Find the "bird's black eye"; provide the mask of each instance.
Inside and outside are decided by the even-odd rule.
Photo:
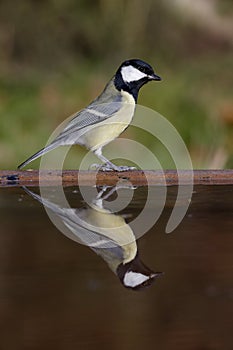
[[[146,68],[144,67],[140,67],[139,70],[144,73],[146,73]]]

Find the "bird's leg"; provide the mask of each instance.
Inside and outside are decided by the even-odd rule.
[[[131,183],[129,184],[123,184],[125,183],[119,184],[118,182],[118,184],[114,186],[110,186],[104,185],[96,197],[93,201],[93,203],[102,208],[103,208],[103,201],[105,201],[114,193],[118,191],[116,190],[123,189],[128,189],[133,190],[137,189],[137,186],[132,185]],[[129,216],[127,216],[128,214],[123,217],[131,217],[131,213]],[[109,190],[108,192],[106,191]]]
[[[98,194],[95,199],[96,200],[101,199],[99,198],[103,199],[103,196],[105,192],[106,192],[109,187],[112,187],[110,186],[104,185]]]
[[[125,171],[137,169],[134,167],[122,166],[118,166],[111,162],[104,156],[103,156],[102,152],[102,148],[100,148],[96,150],[95,149],[94,154],[104,163],[105,163],[104,165],[100,167],[101,170],[106,171]]]
[[[112,187],[110,186],[104,186],[102,190],[99,193],[97,197],[100,197],[104,200],[106,200],[114,193],[118,191],[116,190],[123,189],[127,189],[134,190],[138,187],[131,184],[125,184],[121,183],[123,184],[118,184],[114,186],[105,194],[104,194],[108,188]],[[100,193],[100,196],[99,195]]]
[[[104,164],[104,165],[100,167],[103,170],[109,171],[113,170],[118,171],[118,167],[107,159],[104,155],[103,157],[102,150],[102,148],[97,149],[94,153]]]

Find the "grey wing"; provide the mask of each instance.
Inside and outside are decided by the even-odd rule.
[[[105,120],[109,118],[119,111],[121,107],[122,103],[122,98],[120,92],[115,89],[112,81],[110,81],[101,95],[95,100],[87,107],[73,116],[73,117],[64,129],[51,143],[41,150],[34,154],[25,161],[18,166],[18,169],[21,169],[32,161],[36,159],[59,146],[64,145],[70,145],[78,143],[79,135],[80,137],[79,131],[89,126],[94,125]]]
[[[80,112],[77,113],[67,125],[63,131],[57,136],[53,142],[58,142],[66,143],[69,139],[74,141],[70,143],[75,143],[76,139],[77,133],[87,127],[101,122],[109,118],[118,112],[121,107],[121,99],[119,95],[115,96],[114,100],[106,103],[94,102]]]
[[[118,243],[112,239],[100,233],[89,228],[88,224],[83,217],[83,213],[89,209],[82,209],[62,208],[58,205],[42,197],[24,186],[21,186],[27,194],[31,196],[47,208],[51,210],[56,216],[60,218],[64,225],[70,230],[69,234],[66,233],[67,237],[75,241],[83,244],[90,247],[92,249],[98,254],[99,254],[100,249],[110,249],[114,255],[118,257],[118,259],[123,259],[122,247]]]

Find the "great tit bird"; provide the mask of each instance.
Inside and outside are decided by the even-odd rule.
[[[103,207],[103,201],[108,197],[100,195],[85,208],[80,209],[62,208],[58,205],[46,199],[31,191],[27,187],[22,187],[26,192],[41,203],[52,212],[52,214],[69,230],[62,230],[70,239],[88,246],[105,261],[113,272],[117,275],[123,286],[134,290],[138,290],[151,285],[162,273],[160,272],[153,272],[150,268],[146,267],[140,259],[134,234],[130,226],[125,221],[123,216],[115,214]],[[111,190],[110,194],[114,193]]]
[[[17,167],[20,169],[39,157],[56,148],[63,145],[71,145],[78,144],[84,146],[91,151],[106,165],[106,169],[120,171],[130,169],[130,168],[117,166],[108,160],[102,153],[102,148],[107,144],[119,136],[129,125],[134,115],[135,105],[137,101],[139,90],[143,85],[150,81],[160,81],[161,79],[154,71],[152,67],[147,63],[138,59],[131,59],[122,63],[113,77],[108,83],[100,96],[85,108],[76,114],[68,123],[62,132],[47,146],[33,155]]]

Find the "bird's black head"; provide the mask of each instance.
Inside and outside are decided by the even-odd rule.
[[[118,267],[116,272],[120,280],[124,286],[124,287],[129,288],[135,290],[140,290],[150,286],[155,280],[155,279],[163,274],[162,272],[153,272],[151,269],[144,265],[144,264],[140,259],[138,253],[137,253],[136,257],[131,261],[125,264],[121,263]]]
[[[131,59],[122,63],[115,74],[114,83],[116,87],[119,91],[123,90],[128,92],[132,94],[136,102],[138,95],[139,89],[145,84],[150,81],[155,80],[159,81],[162,79],[157,75],[155,74],[153,68],[147,63],[141,60],[137,59]]]

